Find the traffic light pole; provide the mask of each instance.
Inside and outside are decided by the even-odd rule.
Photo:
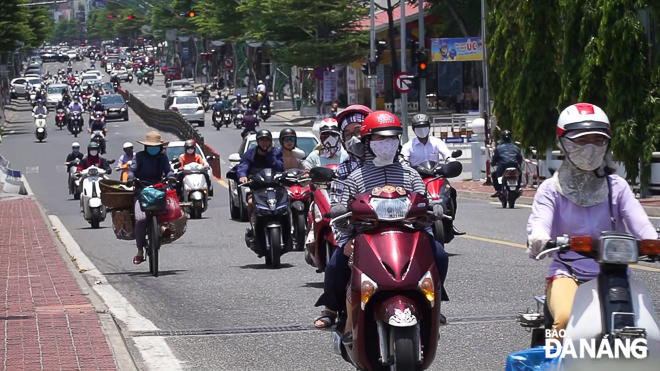
[[[423,0],[419,0],[418,23],[419,36],[419,40],[420,50],[425,50],[425,38],[424,11]],[[426,77],[420,77],[419,82],[419,109],[421,113],[427,113],[426,94]]]
[[[401,12],[401,19],[400,25],[401,29],[400,36],[401,46],[400,50],[401,58],[401,71],[407,71],[406,60],[406,43],[407,35],[406,24],[405,7],[406,3],[402,2],[400,6]],[[408,143],[408,134],[407,111],[407,93],[401,93],[401,122],[403,129],[403,134],[402,143]]]
[[[375,4],[375,0],[371,0],[370,3],[370,50],[369,71],[370,73],[367,79],[370,87],[371,97],[370,101],[372,111],[376,111],[376,87],[377,85],[375,79],[376,71],[371,71],[371,67],[375,58]]]

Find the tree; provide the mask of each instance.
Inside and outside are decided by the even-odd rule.
[[[114,32],[114,21],[116,20],[110,18],[111,11],[105,8],[101,9],[96,9],[90,12],[86,25],[86,37],[89,39],[108,39],[113,38]]]
[[[317,0],[243,0],[239,10],[246,14],[246,40],[271,41],[273,54],[278,61],[304,67],[330,66],[334,64],[349,63],[367,55],[369,35],[367,31],[361,30],[357,21],[369,14],[368,10],[353,0],[337,0],[333,1]]]
[[[65,41],[71,43],[75,39],[79,37],[80,32],[78,28],[78,23],[73,20],[60,20],[55,27],[53,38],[55,41],[60,42]]]
[[[53,22],[48,8],[44,6],[39,6],[37,7],[32,7],[28,8],[29,24],[31,26],[32,32],[29,39],[26,43],[25,48],[28,49],[36,49],[45,41],[50,39],[53,33]]]
[[[213,39],[228,41],[239,41],[245,34],[245,29],[240,26],[246,22],[245,13],[238,10],[236,2],[224,0],[202,0],[192,8],[196,14],[192,21],[199,33]],[[212,8],[214,11],[207,11]]]
[[[26,42],[32,37],[32,29],[28,26],[29,16],[26,6],[23,6],[26,0],[4,0],[0,2],[0,52],[14,51],[18,46],[15,41]]]

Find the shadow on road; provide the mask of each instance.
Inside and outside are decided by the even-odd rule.
[[[263,263],[259,263],[261,264],[249,264],[241,266],[233,266],[242,269],[264,270],[268,270],[275,269]],[[295,266],[287,263],[282,263],[278,269],[282,269],[291,268]]]
[[[138,272],[118,272],[102,273],[103,275],[108,276],[117,276],[122,275],[130,277],[148,277],[152,276],[148,269],[148,263],[146,260],[144,264],[147,264],[147,270]],[[186,272],[189,270],[167,270],[165,271],[159,271],[159,277],[166,276],[172,276],[177,275],[182,272]]]
[[[324,286],[324,282],[322,281],[320,282],[308,282],[306,283],[299,287],[313,288],[322,289]]]

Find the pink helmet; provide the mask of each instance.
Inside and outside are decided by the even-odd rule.
[[[336,116],[336,120],[339,124],[339,128],[342,133],[347,125],[353,123],[362,123],[367,116],[373,112],[368,107],[361,105],[351,105],[341,112]]]
[[[598,134],[606,136],[610,139],[611,127],[608,117],[602,109],[595,105],[587,103],[578,103],[568,107],[562,111],[557,122],[556,131],[558,137],[565,137],[569,131],[579,130],[581,132],[571,135],[571,139],[581,136],[591,134]]]

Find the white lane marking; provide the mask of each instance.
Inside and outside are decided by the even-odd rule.
[[[56,168],[56,172],[60,173],[64,173],[68,172],[67,167],[66,165],[57,165]]]
[[[532,205],[520,204],[516,204],[515,207],[532,208]],[[500,205],[501,207],[501,202],[490,202],[490,204],[495,205]]]
[[[26,167],[25,173],[27,174],[34,173],[39,173],[39,166],[35,166],[33,167]]]
[[[137,312],[127,299],[112,286],[108,284],[104,276],[84,253],[80,247],[57,216],[49,215],[50,220],[70,256],[75,257],[79,269],[84,270],[84,274],[88,276],[88,282],[95,282],[100,281],[104,283],[91,286],[104,301],[113,316],[126,324],[128,331],[155,331],[159,329],[155,324]],[[175,356],[163,337],[153,337],[148,336],[131,338],[137,347],[148,370],[183,370],[181,363]]]

